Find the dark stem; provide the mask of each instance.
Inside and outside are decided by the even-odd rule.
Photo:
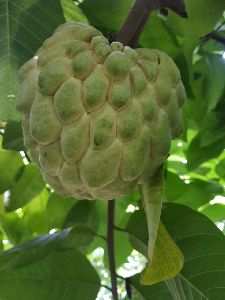
[[[111,283],[112,289],[113,300],[118,300],[117,285],[117,280],[115,262],[115,255],[114,250],[115,252],[114,243],[114,225],[115,205],[115,200],[109,200],[108,203],[108,221],[107,238],[108,248],[109,266],[111,279]]]
[[[215,32],[216,33],[212,33],[211,35],[211,39],[212,39],[224,45],[225,45],[225,37]]]
[[[126,20],[121,28],[113,38],[114,40],[119,41],[125,45],[132,46],[130,47],[135,47],[137,43],[139,37],[142,32],[151,12],[157,10],[167,7],[173,10],[181,16],[183,17],[187,17],[187,14],[185,10],[184,0],[136,0],[131,8]]]

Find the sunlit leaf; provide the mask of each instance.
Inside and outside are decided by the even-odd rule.
[[[24,0],[18,0],[14,1],[10,0],[4,0],[0,2],[1,19],[0,34],[1,38],[0,61],[0,120],[8,121],[11,120],[17,120],[20,118],[15,109],[15,100],[18,87],[17,76],[17,70],[25,61],[32,57],[44,41],[55,29],[58,25],[64,22],[64,19],[59,0],[52,0],[48,1],[42,0],[32,0],[28,1]]]

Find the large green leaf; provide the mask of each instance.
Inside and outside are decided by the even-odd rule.
[[[51,193],[48,199],[48,200],[45,213],[46,213],[46,218],[48,225],[49,229],[56,228],[62,228],[66,216],[71,209],[75,204],[78,201],[71,197],[69,198],[65,198],[55,193]]]
[[[52,234],[46,234],[28,241],[24,243],[18,245],[0,254],[0,270],[4,270],[10,268],[19,267],[23,267],[27,266],[32,263],[40,260],[49,255],[51,255],[52,251],[61,251],[70,249],[75,247],[78,248],[84,246],[92,240],[95,233],[91,229],[86,226],[81,224],[77,224],[76,226],[65,229],[60,232],[56,232]]]
[[[152,14],[145,26],[145,27],[142,34],[141,35],[139,40],[139,44],[143,47],[155,49],[158,49],[165,52],[174,58],[179,54],[180,50],[179,44],[177,40],[175,35],[173,33],[166,25],[164,20],[155,14]]]
[[[6,126],[3,138],[3,142],[2,145],[4,149],[16,150],[17,151],[22,151],[26,150],[23,140],[23,134],[21,126],[21,122],[15,122],[11,121],[13,122],[8,122]]]
[[[96,208],[97,205],[95,201],[82,200],[75,203],[75,204],[68,213],[65,219],[64,226],[65,227],[66,227],[79,223],[83,223],[89,226],[96,231],[98,231],[99,225],[99,220],[98,211]]]
[[[204,56],[206,61],[206,68],[205,79],[203,83],[203,87],[202,96],[207,103],[208,110],[212,110],[220,99],[225,88],[224,84],[225,72],[225,63],[223,58],[222,55],[215,55],[209,54]]]
[[[163,165],[155,175],[152,179],[140,186],[140,189],[142,198],[142,202],[145,212],[148,231],[148,255],[149,263],[151,263],[152,258],[159,224],[160,220],[161,211],[162,203],[162,199],[164,187],[164,170]]]
[[[29,202],[23,207],[23,220],[27,227],[30,228],[35,235],[40,234],[42,234],[48,232],[48,227],[46,217],[46,207],[49,196],[49,192],[45,187],[40,194],[39,194]]]
[[[2,150],[1,145],[0,148],[0,171],[1,169],[0,176],[0,194],[9,189],[15,182],[15,180],[19,170],[23,165],[22,156],[21,158],[20,154],[14,151],[8,151]],[[1,140],[0,138],[0,142],[1,144]]]
[[[71,21],[83,22],[88,23],[86,16],[84,15],[76,3],[72,0],[61,0],[61,4],[63,9],[64,16],[67,22],[73,20]]]
[[[19,180],[13,186],[10,190],[10,193],[8,199],[6,203],[6,207],[7,211],[11,211],[24,206],[24,205],[30,201],[35,197],[41,192],[45,185],[41,174],[39,171],[35,166],[30,164],[31,165],[24,166],[24,169],[22,174]]]
[[[213,181],[196,179],[192,179],[189,184],[185,184],[185,182],[179,178],[180,177],[172,172],[167,172],[166,177],[165,194],[165,198],[169,201],[184,204],[192,208],[196,209],[201,206],[208,203],[211,200],[217,195],[223,193],[223,187],[217,183]]]
[[[187,58],[189,63],[191,63],[191,55],[193,50],[199,41],[197,40],[201,37],[205,35],[214,29],[214,27],[222,16],[223,11],[225,8],[225,4],[224,0],[213,0],[215,1],[207,0],[185,0],[185,4],[188,15],[188,18],[186,19],[179,17],[175,12],[170,12],[168,19],[168,23],[169,27],[173,30],[173,32],[179,35],[183,38],[183,42],[184,52]]]
[[[18,120],[19,116],[15,109],[15,96],[17,92],[18,83],[17,82],[17,70],[25,61],[31,58],[47,37],[51,35],[55,28],[64,21],[61,5],[59,0],[51,0],[47,1],[43,0],[2,0],[0,3],[1,20],[0,33],[1,38],[0,59],[0,120],[8,121],[11,120]]]
[[[225,219],[225,205],[221,203],[216,203],[214,204],[208,205],[202,209],[201,208],[201,213],[202,213],[212,220],[212,221],[216,222],[220,221],[224,221]]]
[[[96,1],[88,0],[84,0],[80,5],[81,9],[87,17],[90,23],[100,29],[104,29],[105,32],[112,31],[117,31],[122,25],[128,13],[131,6],[132,2],[131,0],[126,0],[120,1],[122,0],[94,0]]]
[[[173,240],[170,236],[162,223],[160,223],[158,230],[154,250],[152,260],[147,265],[141,276],[141,284],[146,285],[151,285],[163,281],[168,280],[176,276],[181,270],[183,266],[184,262],[184,258],[182,253]]]
[[[1,264],[4,264],[4,272],[1,272],[0,277],[0,297],[9,300],[16,300],[20,294],[23,300],[28,300],[32,299],[37,300],[43,299],[53,300],[78,299],[95,300],[100,286],[100,281],[96,272],[87,259],[81,253],[74,249],[70,250],[58,251],[53,251],[47,256],[42,259],[30,263],[23,267],[18,266],[19,261],[14,258],[10,252],[2,253],[0,258]]]
[[[168,299],[197,300],[201,299],[220,300],[224,300],[225,278],[225,238],[222,232],[205,216],[185,206],[171,203],[165,203],[162,212],[162,220],[171,235],[184,254],[185,260],[184,267],[179,275],[170,281],[152,286],[146,287],[142,287],[138,281],[138,277],[131,278],[131,282],[138,290],[144,299],[161,300]],[[140,219],[139,233],[139,237],[146,227],[143,223],[144,214]],[[172,297],[168,293],[170,290]],[[147,245],[147,239],[144,244]]]

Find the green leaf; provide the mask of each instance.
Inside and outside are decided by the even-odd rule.
[[[2,145],[4,149],[16,150],[17,151],[22,151],[26,150],[26,149],[23,142],[23,134],[21,126],[21,122],[15,122],[11,121],[13,122],[8,122],[6,126],[3,138],[3,142]]]
[[[15,182],[15,180],[19,170],[23,165],[22,156],[21,158],[20,154],[14,151],[6,151],[1,149],[1,146],[0,149],[0,171],[1,169],[0,176],[0,194],[9,189]]]
[[[139,40],[139,44],[143,47],[147,48],[158,49],[165,52],[169,55],[174,58],[175,57],[179,54],[180,50],[179,44],[177,40],[175,35],[173,33],[170,28],[167,27],[164,20],[155,14],[152,14],[145,26],[145,27],[141,35]]]
[[[169,201],[184,204],[192,208],[196,209],[201,206],[207,203],[211,200],[217,195],[223,193],[223,187],[217,183],[211,180],[206,181],[206,180],[195,179],[191,179],[191,181],[189,184],[185,184],[185,182],[179,178],[179,176],[171,172],[167,172],[166,177],[165,194],[165,198]]]
[[[185,55],[187,58],[189,63],[191,64],[191,59],[192,53],[194,49],[199,42],[199,38],[205,35],[214,29],[214,27],[222,16],[223,12],[225,8],[225,2],[222,0],[217,0],[213,1],[209,0],[185,0],[185,4],[188,15],[188,18],[184,19],[179,16],[174,12],[170,11],[167,23],[174,33],[182,37],[183,46]]]
[[[40,194],[39,194],[23,207],[23,220],[27,227],[30,228],[35,235],[40,234],[42,234],[48,232],[48,229],[46,217],[46,207],[49,196],[49,192],[45,187]]]
[[[88,0],[84,0],[79,6],[84,13],[87,17],[90,23],[100,29],[104,29],[104,32],[113,31],[117,31],[122,25],[126,18],[132,4],[132,0],[106,0],[108,1],[102,0],[94,0],[96,1]]]
[[[215,169],[217,174],[221,177],[224,178],[225,178],[225,159],[222,160],[217,164]]]
[[[213,221],[216,222],[220,221],[224,221],[225,219],[225,205],[220,203],[215,203],[217,204],[208,205],[201,210],[201,213],[205,215]]]
[[[20,178],[16,183],[10,190],[10,193],[6,203],[6,209],[7,211],[11,211],[24,206],[24,205],[30,201],[35,197],[41,192],[45,185],[41,174],[39,170],[34,166],[30,164],[31,165],[24,166],[24,169],[22,174]]]
[[[184,262],[184,258],[182,253],[168,233],[166,229],[162,223],[160,223],[158,230],[154,250],[152,260],[147,265],[141,276],[141,284],[146,285],[151,285],[163,281],[170,279],[176,276],[181,270],[183,266]]]
[[[64,19],[59,0],[51,0],[47,1],[43,0],[32,0],[28,1],[24,0],[17,1],[7,0],[0,1],[0,10],[2,14],[1,19],[0,33],[1,39],[0,62],[0,120],[7,121],[18,121],[20,117],[15,108],[15,97],[18,89],[17,76],[17,70],[22,64],[33,56],[46,38],[50,36],[57,26],[64,22]]]
[[[32,238],[32,230],[26,226],[26,225],[23,219],[19,217],[19,215],[15,212],[9,212],[0,214],[0,219],[1,225],[3,229],[7,236],[7,239],[13,244],[17,244],[23,242]]]
[[[9,252],[3,252],[0,258],[2,262],[7,261],[3,272],[1,272],[0,279],[0,297],[9,300],[13,300],[19,297],[17,295],[23,295],[23,300],[35,300],[46,299],[50,300],[77,299],[95,300],[100,286],[100,280],[95,270],[85,256],[75,249],[60,251],[53,251],[47,256],[35,262],[32,262],[23,267],[17,267],[17,265],[12,263],[14,259],[18,263],[15,257],[8,261],[8,257],[12,254]],[[10,263],[10,268],[6,266]]]
[[[141,286],[138,282],[139,276],[131,277],[131,284],[135,286],[144,299],[159,300],[170,299],[190,299],[197,300],[201,299],[206,300],[208,299],[213,300],[223,299],[224,295],[225,281],[225,238],[222,232],[207,218],[203,215],[185,206],[171,203],[165,203],[163,207],[161,218],[168,231],[184,254],[185,259],[185,263],[180,275],[169,281],[151,286]],[[173,297],[168,295],[169,289],[172,293]],[[142,232],[148,228],[141,227]],[[145,243],[147,244],[147,239]]]
[[[74,1],[70,0],[61,0],[61,5],[63,9],[64,16],[67,22],[68,21],[74,21],[88,23],[88,21],[86,17],[82,12]]]
[[[30,264],[38,261],[49,255],[51,255],[52,251],[58,251],[67,250],[73,248],[78,248],[83,246],[91,242],[95,233],[91,229],[86,226],[81,224],[77,224],[76,226],[65,229],[60,232],[56,232],[52,234],[46,234],[16,246],[4,252],[0,256],[0,270],[3,270],[11,268],[19,268],[24,267]]]
[[[72,226],[75,224],[79,223],[83,223],[89,226],[96,231],[98,230],[99,226],[99,221],[98,210],[96,210],[96,205],[97,207],[96,201],[82,200],[80,201],[79,201],[72,207],[67,216],[64,223],[64,227]]]
[[[224,86],[225,70],[225,63],[223,58],[222,55],[213,55],[207,54],[209,55],[205,55],[206,64],[206,68],[205,79],[203,83],[203,87],[202,96],[204,99],[204,101],[207,101],[208,111],[214,109],[217,103],[220,99],[222,95],[225,88]]]
[[[189,170],[193,170],[199,166],[200,164],[220,155],[220,153],[224,150],[225,146],[225,134],[224,132],[223,136],[218,139],[214,142],[213,142],[209,145],[203,147],[201,144],[202,137],[199,133],[191,142],[187,151],[187,157],[188,163],[187,165]],[[217,131],[214,131],[214,134],[217,135]]]
[[[62,228],[66,216],[71,209],[75,204],[78,201],[71,197],[65,198],[55,193],[51,193],[48,199],[48,200],[45,213],[46,213],[46,219],[48,224],[48,228],[50,229],[55,228]]]
[[[153,252],[156,238],[159,224],[162,204],[162,198],[164,186],[164,177],[163,166],[162,166],[155,175],[153,179],[151,181],[147,182],[140,186],[141,195],[142,197],[142,201],[146,216],[148,231],[148,257],[150,263],[151,261],[153,256]]]

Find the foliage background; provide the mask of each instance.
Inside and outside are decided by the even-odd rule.
[[[18,87],[17,78],[17,70],[27,60],[33,56],[42,43],[55,29],[60,23],[71,20],[89,22],[107,35],[117,31],[125,20],[132,0],[86,0],[82,1],[62,0],[1,0],[0,5],[0,95],[0,228],[0,299],[15,300],[20,293],[22,300],[31,299],[65,300],[74,299],[96,299],[100,286],[109,284],[109,280],[106,245],[104,238],[106,231],[106,217],[107,203],[100,201],[80,201],[70,198],[64,199],[56,194],[45,185],[37,168],[30,162],[23,145],[20,117],[15,109],[15,100]],[[147,230],[140,202],[140,196],[137,190],[122,199],[118,199],[116,206],[116,225],[125,231],[116,231],[116,257],[118,273],[128,278],[124,280],[119,277],[119,292],[122,299],[127,299],[132,288],[133,299],[169,300],[174,299],[188,300],[197,299],[223,300],[225,293],[225,191],[225,45],[210,39],[199,39],[209,33],[218,29],[218,34],[225,39],[224,13],[225,0],[190,0],[185,1],[189,19],[183,19],[170,11],[167,17],[157,13],[152,14],[139,40],[139,47],[156,48],[166,52],[174,59],[180,70],[187,93],[187,99],[184,109],[185,130],[181,138],[173,142],[165,174],[166,182],[162,220],[185,256],[184,269],[175,279],[148,287],[140,286],[138,273],[142,270],[146,259],[138,253],[146,254]],[[110,292],[102,287],[97,299],[110,299]]]

